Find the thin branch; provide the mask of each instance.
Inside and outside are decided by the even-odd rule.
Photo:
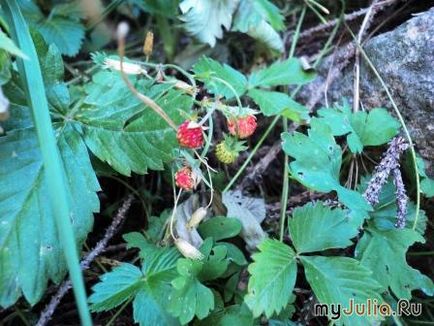
[[[97,244],[92,251],[87,254],[83,259],[80,264],[81,269],[84,270],[88,269],[93,260],[104,251],[109,241],[118,231],[120,226],[125,219],[128,211],[132,203],[133,195],[129,195],[119,209],[111,224],[106,231],[104,236]],[[55,295],[51,299],[49,303],[42,312],[36,326],[42,326],[46,325],[54,313],[61,300],[71,288],[71,280],[67,278],[59,287]]]

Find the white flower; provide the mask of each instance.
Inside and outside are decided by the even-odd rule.
[[[123,62],[123,69],[124,73],[129,74],[137,75],[138,74],[145,74],[146,70],[141,67],[140,65],[127,62]],[[120,71],[121,69],[120,61],[118,60],[106,58],[104,62],[104,68],[108,68]]]

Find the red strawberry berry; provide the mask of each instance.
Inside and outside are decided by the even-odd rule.
[[[244,139],[252,135],[256,129],[257,125],[256,118],[254,115],[245,115],[247,116],[230,119],[227,120],[227,122],[228,128],[231,135],[236,136],[241,139]]]
[[[190,167],[183,167],[175,173],[175,182],[178,187],[187,191],[189,191],[195,188],[196,184],[195,177],[194,179],[193,173]]]
[[[194,149],[202,146],[204,142],[204,139],[201,126],[194,122],[189,120],[185,120],[178,128],[177,133],[177,139],[180,145],[183,147]]]

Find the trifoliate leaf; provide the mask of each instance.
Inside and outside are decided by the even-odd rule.
[[[313,121],[307,135],[296,132],[292,134],[286,133],[282,134],[283,143],[282,147],[285,153],[295,159],[290,165],[290,172],[292,177],[307,187],[317,191],[325,192],[336,191],[340,201],[350,209],[350,215],[355,226],[360,226],[363,221],[367,216],[367,212],[371,209],[369,205],[360,193],[346,188],[340,185],[339,177],[342,161],[342,149],[337,145],[329,127],[314,120]]]
[[[315,295],[321,304],[340,304],[342,308],[348,309],[351,299],[356,304],[366,304],[369,298],[371,301],[376,300],[379,305],[382,301],[380,293],[379,295],[380,286],[375,280],[372,272],[355,259],[344,257],[301,256],[300,258],[303,264],[307,280],[311,286]],[[375,316],[359,316],[355,314],[347,315],[342,313],[340,319],[333,321],[338,325],[370,325],[378,322]]]
[[[159,326],[172,325],[178,325],[177,320],[167,313],[167,307],[173,290],[171,283],[177,276],[176,266],[177,262],[180,258],[179,252],[174,248],[163,248],[149,247],[142,251],[141,254],[144,258],[142,271],[146,278],[143,282],[143,286],[135,298],[133,303],[134,315],[134,320],[141,325],[155,325]]]
[[[245,301],[253,313],[254,317],[259,317],[263,312],[268,318],[275,313],[279,313],[288,303],[295,283],[297,270],[295,254],[291,248],[277,240],[265,239],[258,247],[260,251],[252,256],[254,263],[250,264],[248,270],[251,275],[248,286],[248,292],[245,297]]]
[[[193,67],[193,71],[198,79],[204,82],[205,86],[210,93],[223,96],[230,99],[235,97],[234,90],[240,98],[246,90],[247,80],[245,76],[227,64],[222,64],[208,57],[202,57]],[[228,83],[233,89],[233,90],[225,84]]]
[[[143,280],[144,276],[139,268],[130,264],[124,263],[114,269],[110,272],[106,273],[101,277],[101,282],[98,283],[92,288],[94,293],[89,297],[90,307],[92,311],[96,312],[109,310],[121,304],[136,294],[143,284]]]
[[[330,127],[334,136],[338,136],[347,135],[347,142],[350,149],[353,153],[360,153],[364,146],[378,146],[386,143],[394,137],[398,132],[400,126],[399,122],[388,113],[387,110],[380,108],[375,108],[368,112],[360,112],[353,113],[347,102],[344,102],[344,104],[335,108],[323,108],[318,111],[319,120]]]
[[[207,43],[212,47],[216,44],[216,39],[222,38],[223,34],[222,25],[227,30],[229,30],[232,22],[232,16],[237,7],[239,0],[183,0],[179,6],[183,14],[180,18],[184,23],[184,27],[189,34],[197,38],[200,42]]]
[[[63,250],[59,241],[54,217],[53,204],[48,199],[48,191],[46,181],[49,175],[44,168],[35,131],[31,128],[11,131],[5,136],[0,138],[0,210],[3,214],[0,218],[0,260],[2,264],[0,271],[0,305],[6,307],[13,305],[22,292],[29,304],[36,304],[45,291],[48,281],[52,280],[57,283],[63,279],[66,269]],[[93,212],[99,211],[99,201],[96,193],[100,188],[90,162],[86,146],[72,125],[68,123],[57,131],[57,143],[65,172],[65,178],[71,200],[71,218],[77,244],[79,248],[93,226]]]
[[[207,317],[211,310],[214,309],[214,296],[211,290],[199,282],[198,278],[197,278],[203,267],[203,262],[186,259],[179,259],[177,265],[179,276],[172,281],[172,285],[175,289],[169,299],[169,304],[167,308],[170,313],[179,319],[182,324],[185,324],[189,322],[196,316],[200,319]]]
[[[268,235],[266,233],[262,228],[260,224],[265,217],[265,204],[263,198],[255,198],[243,196],[240,191],[231,191],[223,193],[222,200],[227,209],[227,216],[236,218],[241,222],[242,228],[240,236],[243,238],[246,243],[249,250],[254,250],[259,243]]]
[[[202,238],[206,238],[211,237],[216,241],[223,239],[230,238],[235,236],[239,234],[241,230],[241,224],[238,220],[234,218],[222,217],[213,217],[206,221],[200,224],[198,230],[202,237]]]
[[[268,86],[273,86],[297,84],[300,85],[305,84],[311,81],[315,78],[315,73],[306,71],[304,71],[299,59],[291,58],[284,61],[277,61],[268,67],[254,72],[249,76],[248,82],[249,88],[261,86],[267,87]]]
[[[146,173],[148,169],[163,170],[163,164],[172,158],[172,150],[178,146],[175,135],[175,131],[156,113],[137,99],[130,92],[117,72],[102,71],[93,76],[93,81],[86,88],[87,95],[82,106],[75,115],[74,119],[80,122],[85,141],[90,150],[102,161],[106,162],[117,171],[125,175],[130,175],[132,171],[138,173]],[[172,119],[176,123],[180,123],[183,119],[181,111],[189,111],[192,105],[192,98],[176,90],[168,90],[168,85],[158,85],[152,86],[148,83],[141,83],[136,86],[159,104]]]
[[[360,260],[361,264],[374,272],[373,277],[383,286],[383,290],[390,288],[397,298],[410,300],[412,296],[411,291],[417,289],[421,290],[430,296],[434,295],[434,285],[432,280],[407,264],[406,257],[406,253],[409,247],[416,242],[425,243],[424,239],[417,231],[410,229],[406,229],[400,230],[396,229],[384,231],[379,230],[374,227],[370,227],[365,230],[363,237],[358,242],[355,253],[356,258]]]
[[[309,110],[304,106],[295,101],[291,97],[286,94],[280,92],[276,92],[257,89],[252,89],[248,91],[248,96],[252,98],[259,107],[262,113],[267,116],[281,115],[291,120],[296,122],[300,122],[303,120],[309,120]]]
[[[47,44],[55,44],[62,54],[70,56],[74,56],[78,53],[85,35],[85,29],[80,20],[82,17],[80,6],[77,2],[75,3],[59,4],[52,7],[50,14],[46,18],[45,16],[36,4],[31,1],[26,1],[20,0],[20,6],[22,9],[24,15],[30,23],[32,27],[42,34],[43,37]]]
[[[332,248],[344,248],[352,245],[351,239],[355,237],[358,233],[358,227],[348,221],[345,211],[338,208],[332,209],[326,206],[321,202],[314,204],[307,204],[302,207],[294,209],[292,217],[288,222],[289,231],[293,244],[296,249],[297,253],[302,253],[326,250]]]
[[[7,35],[0,30],[0,49],[4,50],[10,54],[18,56],[22,58],[27,59],[27,57],[15,44]]]

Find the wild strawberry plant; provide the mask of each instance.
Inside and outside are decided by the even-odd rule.
[[[273,325],[292,324],[295,314],[301,315],[298,302],[305,293],[315,302],[326,304],[366,303],[368,299],[395,306],[398,299],[411,299],[413,289],[430,296],[434,295],[434,285],[429,277],[408,265],[405,255],[411,245],[423,242],[427,223],[426,213],[410,201],[402,180],[399,155],[409,147],[406,141],[399,137],[401,125],[384,107],[354,112],[346,101],[313,113],[287,92],[312,81],[316,76],[312,70],[303,68],[301,60],[293,56],[244,72],[203,55],[188,71],[174,64],[157,63],[125,57],[125,29],[118,36],[118,51],[113,53],[95,52],[88,79],[64,83],[65,65],[62,55],[73,56],[79,49],[84,35],[80,12],[68,13],[75,7],[61,4],[51,7],[50,20],[44,23],[38,6],[30,3],[21,9],[35,28],[27,41],[17,38],[19,46],[27,43],[35,48],[61,165],[70,207],[69,217],[77,245],[80,249],[93,227],[93,214],[100,210],[100,175],[123,176],[142,175],[157,171],[173,194],[173,203],[166,202],[164,211],[147,219],[147,229],[123,234],[126,247],[138,253],[136,260],[122,262],[100,276],[88,300],[92,312],[110,311],[132,305],[132,320],[141,325],[175,325],[191,323],[201,325],[255,325],[265,320]],[[49,199],[49,171],[42,155],[35,108],[27,99],[32,84],[12,66],[13,56],[25,58],[26,54],[5,34],[0,32],[1,87],[10,105],[10,118],[1,123],[4,134],[0,138],[0,305],[6,309],[22,298],[32,306],[43,300],[49,282],[60,283],[67,270],[63,245],[55,221],[56,207]],[[257,150],[250,145],[259,138],[259,145],[266,139],[259,125],[272,119],[271,129],[280,118],[300,127],[295,132],[281,132],[281,147],[289,163],[286,167],[292,184],[320,194],[322,199],[296,207],[283,217],[278,228],[268,224],[264,198],[247,195],[238,189],[230,190],[239,175],[222,179],[221,172]],[[276,31],[283,27],[282,17],[270,1],[236,1],[223,7],[212,1],[204,1],[202,7],[186,0],[181,5],[186,31],[212,46],[222,33],[221,25],[242,32],[264,41],[278,51],[283,45]],[[374,324],[388,317],[365,315],[340,316],[336,324]],[[418,159],[421,189],[426,196],[432,196],[433,181],[426,174],[422,159]],[[385,150],[389,147],[380,164],[365,166],[361,156]],[[150,1],[142,9],[168,19],[158,3]],[[217,18],[205,27],[206,13]],[[392,145],[400,141],[402,152],[394,151]],[[65,31],[71,34],[72,42],[64,42]],[[218,122],[223,122],[222,133],[215,130]],[[251,13],[245,18],[243,9]]]

